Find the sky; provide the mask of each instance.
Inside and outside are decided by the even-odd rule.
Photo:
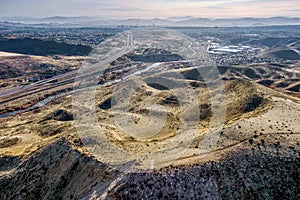
[[[300,0],[212,0],[214,1],[208,0],[0,0],[0,16],[17,16],[38,17],[61,16],[91,16],[115,18],[165,18],[177,16],[189,16],[215,18],[221,18],[258,17],[286,16],[291,17],[300,17]]]

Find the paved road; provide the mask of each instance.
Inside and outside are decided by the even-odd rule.
[[[103,66],[104,66],[112,62],[118,58],[130,52],[134,49],[134,41],[133,36],[131,32],[127,32],[128,34],[126,45],[121,51],[107,59],[103,60],[82,70],[78,70],[64,74],[45,80],[40,81],[28,86],[22,87],[24,86],[17,87],[10,90],[5,93],[0,95],[0,104],[15,100],[19,98],[25,97],[29,95],[35,94],[40,92],[44,92],[51,89],[68,84],[73,83],[76,81],[82,80],[86,81],[96,77],[94,77],[95,74],[99,75],[101,71],[104,71]],[[4,118],[10,116],[23,112],[25,112],[37,107],[41,107],[53,100],[62,96],[81,90],[85,89],[85,87],[95,87],[95,84],[97,84],[97,80],[91,82],[92,86],[79,85],[78,89],[74,91],[68,92],[61,94],[51,96],[45,99],[26,109],[2,114],[1,113],[0,118]],[[52,84],[51,82],[59,79],[63,79]],[[111,81],[112,84],[116,81]]]
[[[32,92],[36,90],[41,90],[43,87],[43,91],[46,89],[52,89],[56,87],[68,84],[74,82],[76,78],[81,78],[77,76],[77,75],[79,71],[78,70],[74,71],[63,74],[44,80],[39,81],[30,85],[17,87],[6,90],[2,90],[0,96],[0,100],[1,98],[0,104],[3,103],[7,102],[26,96],[28,92],[29,93],[32,94]],[[120,52],[112,56],[111,57],[100,62],[90,66],[85,69],[80,71],[80,76],[88,76],[93,74],[91,73],[99,73],[104,64],[107,64],[128,53],[133,50],[134,46],[134,40],[131,32],[127,32],[128,36],[127,40],[126,45]]]

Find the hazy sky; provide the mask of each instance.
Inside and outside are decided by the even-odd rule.
[[[256,17],[283,16],[287,16],[300,17],[300,0],[212,0],[214,1],[206,0],[135,0],[63,0],[0,0],[0,16],[31,16],[36,17],[59,16],[100,16],[116,18],[154,18],[156,17],[163,18],[175,16],[192,16],[216,18],[223,17],[247,17],[251,16]]]

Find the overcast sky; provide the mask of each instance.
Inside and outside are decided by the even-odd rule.
[[[60,16],[99,16],[115,18],[164,18],[176,16],[191,16],[217,18],[236,17],[259,17],[282,16],[300,17],[300,0],[151,0],[86,0],[0,0],[0,16],[26,16],[37,17]]]

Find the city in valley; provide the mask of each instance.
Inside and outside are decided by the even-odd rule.
[[[148,20],[104,20],[64,17],[42,18],[16,18],[0,20],[0,199],[299,199],[300,110],[300,18],[253,18],[213,20],[195,18],[182,20],[175,18]],[[277,19],[280,23],[274,24]]]

